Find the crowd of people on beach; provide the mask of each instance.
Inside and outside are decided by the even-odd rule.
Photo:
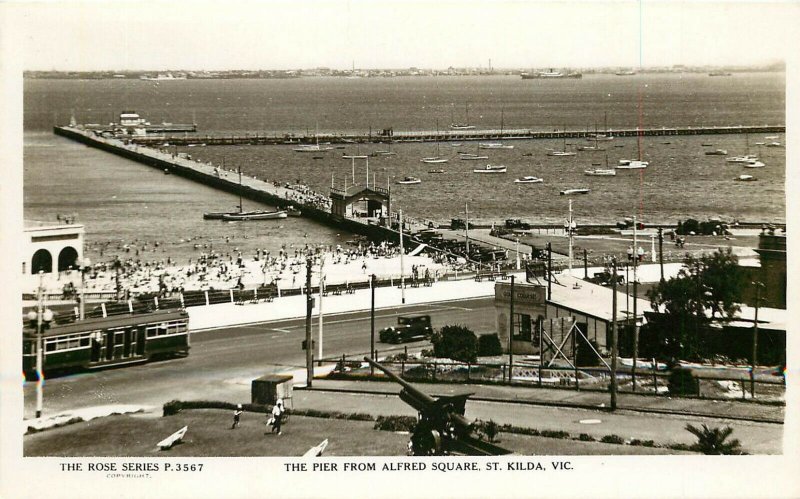
[[[282,289],[297,288],[305,284],[305,271],[308,258],[312,258],[312,276],[316,284],[319,278],[320,265],[324,265],[327,284],[363,281],[374,273],[380,278],[398,274],[399,247],[389,242],[373,243],[363,241],[344,246],[340,244],[291,246],[285,244],[276,252],[260,248],[243,252],[237,247],[225,252],[214,250],[212,242],[194,243],[197,254],[182,266],[170,256],[163,258],[146,258],[154,251],[165,248],[164,241],[145,241],[136,239],[129,242],[117,241],[94,242],[87,245],[92,251],[104,256],[104,260],[92,263],[82,273],[77,269],[54,277],[45,284],[50,293],[64,293],[66,298],[73,297],[81,280],[85,292],[114,292],[125,298],[146,292],[168,297],[187,290],[205,290],[248,289],[263,286],[276,286]],[[435,253],[433,258],[423,254],[407,257],[406,277],[415,280],[438,278],[453,267],[448,266],[448,260]]]

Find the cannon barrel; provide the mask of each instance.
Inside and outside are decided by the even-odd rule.
[[[435,403],[435,399],[413,387],[412,385],[393,373],[384,366],[368,357],[364,357],[365,362],[366,361],[383,372],[394,381],[401,385],[405,390],[409,394],[415,399],[427,406],[431,406]],[[416,409],[420,410],[419,408],[415,407]]]

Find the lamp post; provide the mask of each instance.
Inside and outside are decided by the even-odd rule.
[[[465,243],[466,257],[469,262],[470,255],[469,232],[469,216],[468,205],[465,201]]]
[[[371,302],[370,315],[370,357],[374,357],[375,353],[375,290],[376,278],[375,274],[371,274],[370,279]],[[374,376],[374,366],[370,365],[370,376]]]
[[[400,275],[401,298],[401,303],[405,305],[405,291],[404,268],[404,258],[403,225],[404,223],[402,210],[399,210],[399,219],[400,241],[400,269],[401,277]]]
[[[325,284],[324,267],[324,259],[325,255],[324,252],[320,254],[320,268],[319,291],[318,327],[318,336],[319,340],[318,353],[318,358],[320,361],[323,357],[323,297]]]
[[[751,396],[755,399],[755,374],[757,359],[758,335],[758,315],[761,298],[761,290],[765,285],[761,282],[757,281],[752,283],[756,287],[755,310],[754,321],[752,354],[750,378],[751,390]]]
[[[633,247],[634,251],[633,260],[633,319],[634,323],[633,346],[633,353],[631,377],[632,377],[632,390],[636,392],[636,378],[637,362],[639,343],[639,321],[637,316],[638,312],[638,261],[643,258],[644,252],[643,248],[637,246],[637,233],[638,225],[635,214],[632,219],[634,223],[633,230]]]
[[[511,384],[513,379],[513,345],[514,323],[514,287],[515,277],[512,273],[511,277],[510,290],[510,308],[509,331],[508,349],[509,359],[509,384]]]
[[[663,282],[664,280],[664,272],[663,249],[663,229],[659,227],[658,230],[659,257],[660,275],[660,281]]]
[[[89,258],[84,258],[81,262],[80,268],[81,278],[81,283],[79,299],[79,319],[82,320],[85,318],[85,276],[88,271],[89,271],[91,263]]]
[[[27,316],[30,322],[35,324],[37,333],[36,352],[36,370],[37,374],[36,397],[36,412],[35,417],[40,418],[42,414],[43,400],[44,377],[43,372],[43,335],[45,330],[49,327],[50,323],[53,319],[53,312],[48,309],[44,309],[43,296],[44,289],[43,282],[44,272],[39,270],[39,281],[37,311],[30,311]]]
[[[565,231],[568,237],[569,243],[569,272],[570,276],[572,275],[573,265],[573,237],[577,227],[572,215],[572,201],[570,198],[569,203],[569,215],[567,220],[564,226]]]
[[[611,400],[610,398],[611,411],[616,410],[617,402],[617,381],[616,376],[618,351],[617,346],[617,273],[617,263],[615,258],[612,258],[612,325],[611,348]]]
[[[313,377],[313,350],[311,330],[313,302],[313,298],[311,292],[311,279],[313,258],[309,250],[306,256],[306,303],[307,307],[306,312],[305,334],[306,344],[306,358],[307,380],[307,387],[311,388]]]

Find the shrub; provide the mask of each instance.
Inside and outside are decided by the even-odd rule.
[[[477,351],[477,356],[494,356],[503,354],[501,343],[497,334],[486,334],[478,336]]]
[[[578,440],[583,441],[591,442],[596,441],[596,438],[590,435],[585,433],[581,433],[578,438]]]
[[[492,420],[486,421],[481,420],[477,420],[474,425],[474,428],[480,437],[485,436],[489,442],[495,442],[496,437],[500,431],[501,427],[497,423]]]
[[[611,434],[613,435],[607,435],[602,437],[600,441],[604,443],[615,444],[624,444],[624,441],[625,442],[623,438],[617,435]]]
[[[557,430],[542,430],[539,434],[544,437],[550,438],[565,439],[571,438],[568,432]]]
[[[502,432],[509,433],[520,434],[524,435],[537,436],[541,435],[539,431],[533,428],[522,427],[514,426],[509,424],[505,424],[500,427]]]
[[[647,440],[633,439],[629,442],[631,446],[655,447],[655,442],[652,440]]]
[[[177,400],[173,400],[168,402],[163,405],[163,416],[168,416],[176,414],[182,410],[182,403]]]
[[[417,422],[417,418],[410,416],[379,416],[376,420],[374,427],[375,430],[390,431],[405,431],[412,432]]]
[[[690,449],[708,455],[738,455],[743,453],[738,439],[727,441],[728,437],[733,433],[733,429],[728,426],[721,428],[712,428],[704,424],[699,428],[687,423],[685,429],[697,437],[697,442],[690,447]]]
[[[372,415],[363,413],[353,413],[345,415],[347,420],[368,421],[374,421],[375,419]]]
[[[667,445],[669,446],[666,447],[672,450],[687,451],[688,451],[692,450],[689,445],[681,443],[675,443]]]
[[[441,358],[448,358],[459,361],[466,362],[475,362],[477,359],[477,339],[475,333],[467,327],[459,325],[448,325],[441,328],[441,330],[434,333],[431,340],[433,344],[435,356]]]
[[[668,380],[668,385],[669,393],[673,395],[698,395],[698,388],[695,376],[692,374],[691,370],[682,368],[676,368],[670,373]]]

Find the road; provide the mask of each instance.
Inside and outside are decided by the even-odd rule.
[[[114,404],[158,406],[172,399],[209,399],[241,402],[250,398],[250,380],[265,374],[305,369],[305,354],[300,345],[305,336],[305,319],[294,319],[192,333],[191,338],[191,351],[188,357],[125,367],[80,373],[45,380],[44,415],[85,407]],[[388,350],[402,351],[403,346],[381,344],[377,340],[377,330],[396,323],[398,314],[429,314],[434,328],[449,324],[468,324],[477,334],[495,331],[495,311],[492,297],[468,300],[383,309],[376,311],[376,348],[380,353]],[[370,312],[356,312],[327,317],[324,322],[323,346],[325,357],[368,353],[370,348]],[[35,410],[35,383],[25,383],[25,418],[33,417]],[[428,343],[409,343],[409,349],[419,349]],[[314,323],[315,340],[317,320],[315,316]]]
[[[185,358],[63,376],[46,380],[44,414],[48,415],[80,408],[116,404],[158,407],[172,399],[240,402],[250,400],[250,380],[265,374],[305,369],[305,356],[300,346],[305,333],[304,320],[293,319],[193,333],[191,354]],[[693,417],[630,413],[609,414],[596,411],[478,401],[470,401],[467,416],[540,429],[561,429],[577,435],[584,432],[599,437],[610,434],[617,434],[626,438],[652,439],[658,442],[691,442],[691,436],[683,429],[687,421],[696,424],[707,422],[714,426],[731,425],[747,450],[753,453],[781,453],[782,425],[732,421]],[[483,298],[376,310],[376,330],[396,323],[396,316],[403,314],[430,314],[435,328],[454,323],[469,324],[478,334],[495,330],[495,312],[492,298]],[[413,415],[414,411],[394,396],[297,391],[292,404],[298,407],[325,408],[347,412],[368,412],[376,414],[404,414]],[[324,329],[325,356],[335,357],[344,353],[354,355],[369,352],[370,312],[356,312],[327,317]],[[35,383],[25,383],[25,418],[33,417],[35,400]],[[403,346],[375,343],[379,351],[401,351]],[[408,344],[410,350],[417,350],[430,344],[417,342]],[[585,419],[601,419],[602,423],[587,425],[580,422]]]

